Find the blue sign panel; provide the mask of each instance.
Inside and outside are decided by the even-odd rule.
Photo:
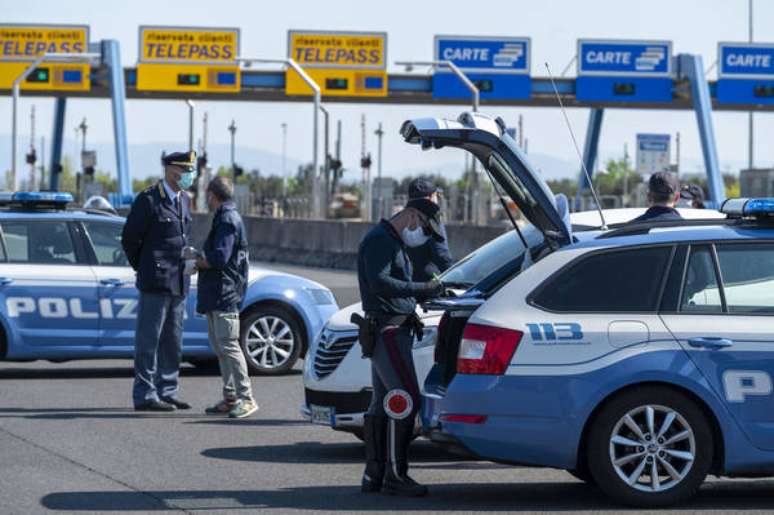
[[[668,102],[672,100],[672,44],[668,41],[633,41],[588,39],[578,40],[576,98],[583,101],[615,102]]]
[[[452,36],[435,36],[434,59],[440,61],[452,61],[479,88],[481,99],[529,99],[531,90],[530,67],[530,38]],[[458,77],[446,67],[437,67],[433,77],[433,98],[463,98],[470,97],[470,92]]]
[[[734,43],[719,43],[718,52],[718,73],[719,79],[717,83],[716,96],[718,102],[734,104],[774,104],[774,44]]]

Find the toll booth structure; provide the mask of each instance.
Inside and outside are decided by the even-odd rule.
[[[705,74],[701,55],[679,54],[674,59],[676,75],[675,85],[687,82],[692,108],[695,113],[707,178],[708,190],[707,207],[718,208],[725,198],[724,185],[720,168],[712,118],[712,100],[710,86]],[[592,107],[590,110],[583,152],[583,166],[580,171],[578,182],[579,186],[575,201],[575,208],[580,209],[583,195],[589,191],[589,182],[583,168],[587,170],[592,181],[594,169],[598,156],[598,149],[604,115],[605,107]]]
[[[118,40],[100,40],[99,42],[89,43],[89,52],[100,53],[99,66],[91,68],[90,76],[91,88],[95,85],[106,85],[111,106],[117,175],[118,192],[110,194],[110,203],[118,208],[128,206],[133,200],[131,177],[129,167],[125,104],[126,100],[125,74],[121,63],[120,46]],[[89,91],[81,92],[24,90],[20,93],[24,96],[54,96],[55,100],[49,170],[49,189],[54,191],[58,189],[59,173],[54,172],[62,169],[61,165],[67,102],[69,97],[92,97]]]

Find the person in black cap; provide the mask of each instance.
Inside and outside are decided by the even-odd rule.
[[[190,409],[190,405],[178,397],[178,385],[185,300],[189,288],[190,279],[186,269],[186,261],[194,264],[195,252],[188,244],[191,227],[190,198],[185,190],[190,189],[195,175],[196,155],[194,151],[173,153],[163,157],[164,179],[136,196],[122,232],[122,245],[129,262],[137,274],[136,285],[140,292],[135,335],[135,352],[133,394],[134,409],[140,411],[171,411],[175,409]]]
[[[448,269],[454,262],[453,258],[449,249],[445,228],[440,219],[441,215],[440,210],[435,217],[443,240],[439,241],[434,238],[429,239],[426,243],[418,247],[408,248],[408,253],[413,269],[413,280],[422,282],[429,281],[438,274]],[[438,206],[440,193],[438,188],[431,181],[421,178],[412,180],[409,186],[409,200],[420,199],[428,199]]]
[[[688,206],[697,209],[705,209],[703,189],[698,184],[692,183],[687,184],[683,184],[680,192],[681,206],[683,201]]]
[[[371,358],[373,391],[370,405],[364,420],[364,435],[367,462],[361,485],[361,492],[368,493],[381,491],[394,495],[417,496],[427,495],[427,488],[417,483],[408,476],[408,448],[413,437],[414,421],[420,405],[419,387],[413,363],[412,348],[414,336],[421,332],[422,326],[416,314],[417,297],[430,298],[443,293],[443,284],[438,280],[419,282],[412,280],[412,266],[406,249],[419,247],[431,239],[443,242],[443,236],[437,220],[438,206],[429,200],[423,198],[410,200],[403,210],[388,220],[383,219],[368,232],[360,243],[357,262],[360,294],[370,336],[368,340],[373,346],[365,344],[361,326],[361,343],[365,357]]]
[[[649,182],[648,201],[650,206],[644,214],[634,219],[630,222],[657,221],[681,220],[682,216],[678,212],[675,207],[680,197],[680,185],[676,176],[669,172],[658,172],[651,175]]]

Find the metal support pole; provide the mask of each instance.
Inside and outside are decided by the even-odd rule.
[[[313,79],[299,66],[297,62],[290,58],[280,59],[246,58],[242,58],[238,60],[249,67],[252,63],[277,64],[284,64],[292,68],[313,91],[313,158],[312,162],[314,182],[313,188],[315,195],[313,199],[313,209],[315,214],[320,213],[321,209],[321,204],[319,196],[318,179],[319,167],[318,160],[319,112],[321,104],[321,89]]]
[[[320,211],[318,214],[319,217],[324,219],[326,214],[327,209],[324,207],[329,205],[330,201],[328,194],[330,182],[330,166],[329,143],[329,113],[327,109],[321,105],[319,109],[323,112],[324,118],[324,191],[320,191],[320,195],[322,200]],[[323,189],[321,186],[319,190]]]
[[[110,86],[111,106],[113,118],[113,125],[115,152],[117,172],[118,194],[113,200],[113,206],[122,207],[131,204],[133,197],[133,191],[129,166],[125,108],[126,94],[124,71],[121,65],[120,52],[120,46],[118,40],[102,40],[102,47],[103,61],[108,65],[110,80]]]
[[[592,108],[589,114],[589,118],[584,147],[583,158],[583,162],[590,175],[592,180],[598,153],[598,148],[604,112],[603,108]],[[590,187],[589,180],[587,179],[582,166],[579,173],[578,186],[575,202],[575,211],[582,210],[582,199],[583,195]]]
[[[51,158],[49,170],[49,189],[57,192],[59,184],[59,167],[62,166],[62,156],[63,138],[67,97],[56,97],[53,126]]]
[[[748,114],[748,169],[754,169],[754,114],[751,110]],[[748,40],[751,44],[753,41],[753,0],[748,0]]]
[[[287,170],[286,165],[287,143],[287,123],[281,123],[282,135],[282,194],[284,198],[287,194],[286,190],[287,188]]]
[[[194,123],[195,107],[195,103],[191,100],[187,98],[186,103],[189,109],[189,120],[188,143],[188,150],[194,150]]]
[[[698,126],[707,176],[709,198],[708,207],[718,208],[725,198],[725,191],[722,176],[720,171],[712,118],[712,108],[709,85],[703,71],[702,56],[691,54],[681,54],[677,57],[681,76],[688,77],[691,88],[691,93]]]
[[[382,123],[380,121],[378,128],[375,132],[378,138],[377,157],[377,175],[379,188],[378,189],[377,206],[378,214],[377,219],[381,219],[385,216],[384,211],[383,186],[382,181],[382,140],[384,135],[384,131],[382,127]]]

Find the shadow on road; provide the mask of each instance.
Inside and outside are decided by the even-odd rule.
[[[430,496],[423,498],[401,498],[378,495],[362,495],[355,484],[343,486],[313,486],[275,490],[236,491],[220,490],[205,491],[89,492],[68,492],[47,494],[40,502],[46,509],[64,511],[128,511],[132,510],[155,511],[174,509],[191,510],[289,509],[310,510],[346,510],[364,512],[383,510],[395,511],[420,510],[469,512],[473,511],[512,512],[547,510],[563,511],[578,510],[623,511],[622,507],[612,504],[596,489],[579,482],[555,483],[542,482],[515,484],[502,483],[480,484],[452,484],[430,485]],[[711,483],[705,486],[691,502],[677,507],[676,511],[774,510],[773,482],[769,481]]]
[[[0,369],[0,381],[5,380],[67,379],[99,379],[122,378],[132,378],[134,374],[131,361],[127,361],[128,365],[124,367],[107,367],[91,368],[84,366],[75,367],[62,365],[61,369],[54,365],[48,364],[40,368],[31,368],[27,366],[15,366],[10,363],[4,363]],[[180,372],[182,377],[199,377],[220,376],[219,370],[214,366],[210,367],[182,366]],[[302,375],[302,369],[296,368],[285,373],[280,377]],[[275,379],[277,376],[262,376],[252,375],[252,380]]]
[[[362,463],[364,459],[363,445],[359,443],[340,443],[300,442],[295,444],[216,448],[203,450],[202,455],[209,458],[229,460],[278,463],[343,464],[352,463]],[[474,462],[458,455],[449,453],[427,441],[418,441],[411,444],[411,457],[412,467],[419,468],[435,468],[442,467],[441,463],[454,463],[455,469],[474,468],[478,469],[487,468],[502,468],[502,465],[485,462]]]

